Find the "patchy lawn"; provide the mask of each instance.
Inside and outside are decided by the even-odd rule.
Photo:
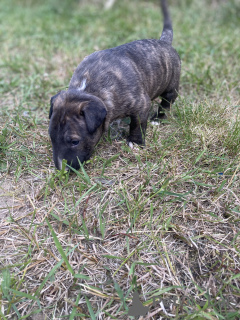
[[[119,128],[113,124],[108,136],[102,138],[92,157],[77,173],[69,174],[54,168],[48,131],[49,98],[58,91],[67,87],[72,74],[79,62],[89,53],[141,38],[158,38],[163,27],[158,1],[118,1],[108,10],[104,10],[104,1],[68,1],[2,0],[0,4],[0,186],[0,319],[27,319],[31,320],[70,319],[134,319],[130,316],[134,290],[138,292],[138,297],[149,313],[142,318],[143,311],[138,307],[140,319],[240,319],[240,312],[240,123],[239,119],[240,101],[239,77],[240,73],[240,5],[238,0],[169,1],[174,30],[174,45],[182,60],[182,69],[180,95],[165,122],[158,126],[148,125],[145,148],[130,149],[125,142],[127,121],[123,120]]]

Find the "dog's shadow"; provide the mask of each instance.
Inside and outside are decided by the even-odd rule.
[[[127,138],[129,134],[129,126],[131,121],[129,116],[125,118],[116,120],[111,123],[109,129],[108,135],[111,140],[115,140],[119,141]]]

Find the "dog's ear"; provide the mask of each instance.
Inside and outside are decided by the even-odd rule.
[[[53,111],[53,108],[54,102],[59,94],[61,93],[61,91],[59,92],[55,95],[52,97],[51,98],[50,103],[49,118],[50,119],[52,115]]]
[[[106,109],[103,103],[99,102],[90,101],[85,107],[83,107],[81,111],[82,111],[85,119],[87,128],[90,134],[94,133],[98,127],[102,124],[106,117],[107,113]]]

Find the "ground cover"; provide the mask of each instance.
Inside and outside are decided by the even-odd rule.
[[[144,317],[139,310],[139,319],[240,319],[240,297],[240,156],[240,124],[239,120],[240,98],[239,76],[240,72],[240,6],[237,0],[223,1],[169,1],[174,28],[174,46],[182,58],[182,69],[180,95],[164,124],[155,127],[149,123],[145,148],[131,150],[125,143],[126,120],[121,123],[118,130],[114,124],[108,135],[101,140],[92,158],[75,175],[55,170],[52,158],[50,141],[48,135],[48,114],[50,97],[60,90],[65,89],[76,66],[86,55],[96,50],[114,46],[140,38],[158,38],[163,26],[157,1],[117,1],[107,12],[102,1],[67,1],[1,0],[0,8],[0,214],[0,319],[133,319],[129,311],[133,303],[133,294],[137,290],[140,301],[149,311]]]

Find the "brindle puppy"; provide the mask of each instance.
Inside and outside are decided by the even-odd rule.
[[[172,47],[173,30],[167,7],[166,0],[161,0],[161,4],[164,18],[164,26],[160,40],[151,39],[135,41],[113,48],[95,52],[85,58],[78,66],[73,75],[67,90],[60,92],[51,98],[51,105],[49,115],[50,121],[49,132],[52,142],[54,163],[59,170],[62,166],[62,160],[66,159],[68,164],[78,170],[80,166],[79,161],[83,162],[89,159],[103,132],[107,131],[110,124],[113,120],[129,116],[131,120],[128,142],[133,142],[141,145],[145,145],[145,133],[152,100],[160,96],[163,98],[156,117],[160,118],[164,116],[163,110],[168,109],[177,97],[178,93],[181,63],[178,54]]]

